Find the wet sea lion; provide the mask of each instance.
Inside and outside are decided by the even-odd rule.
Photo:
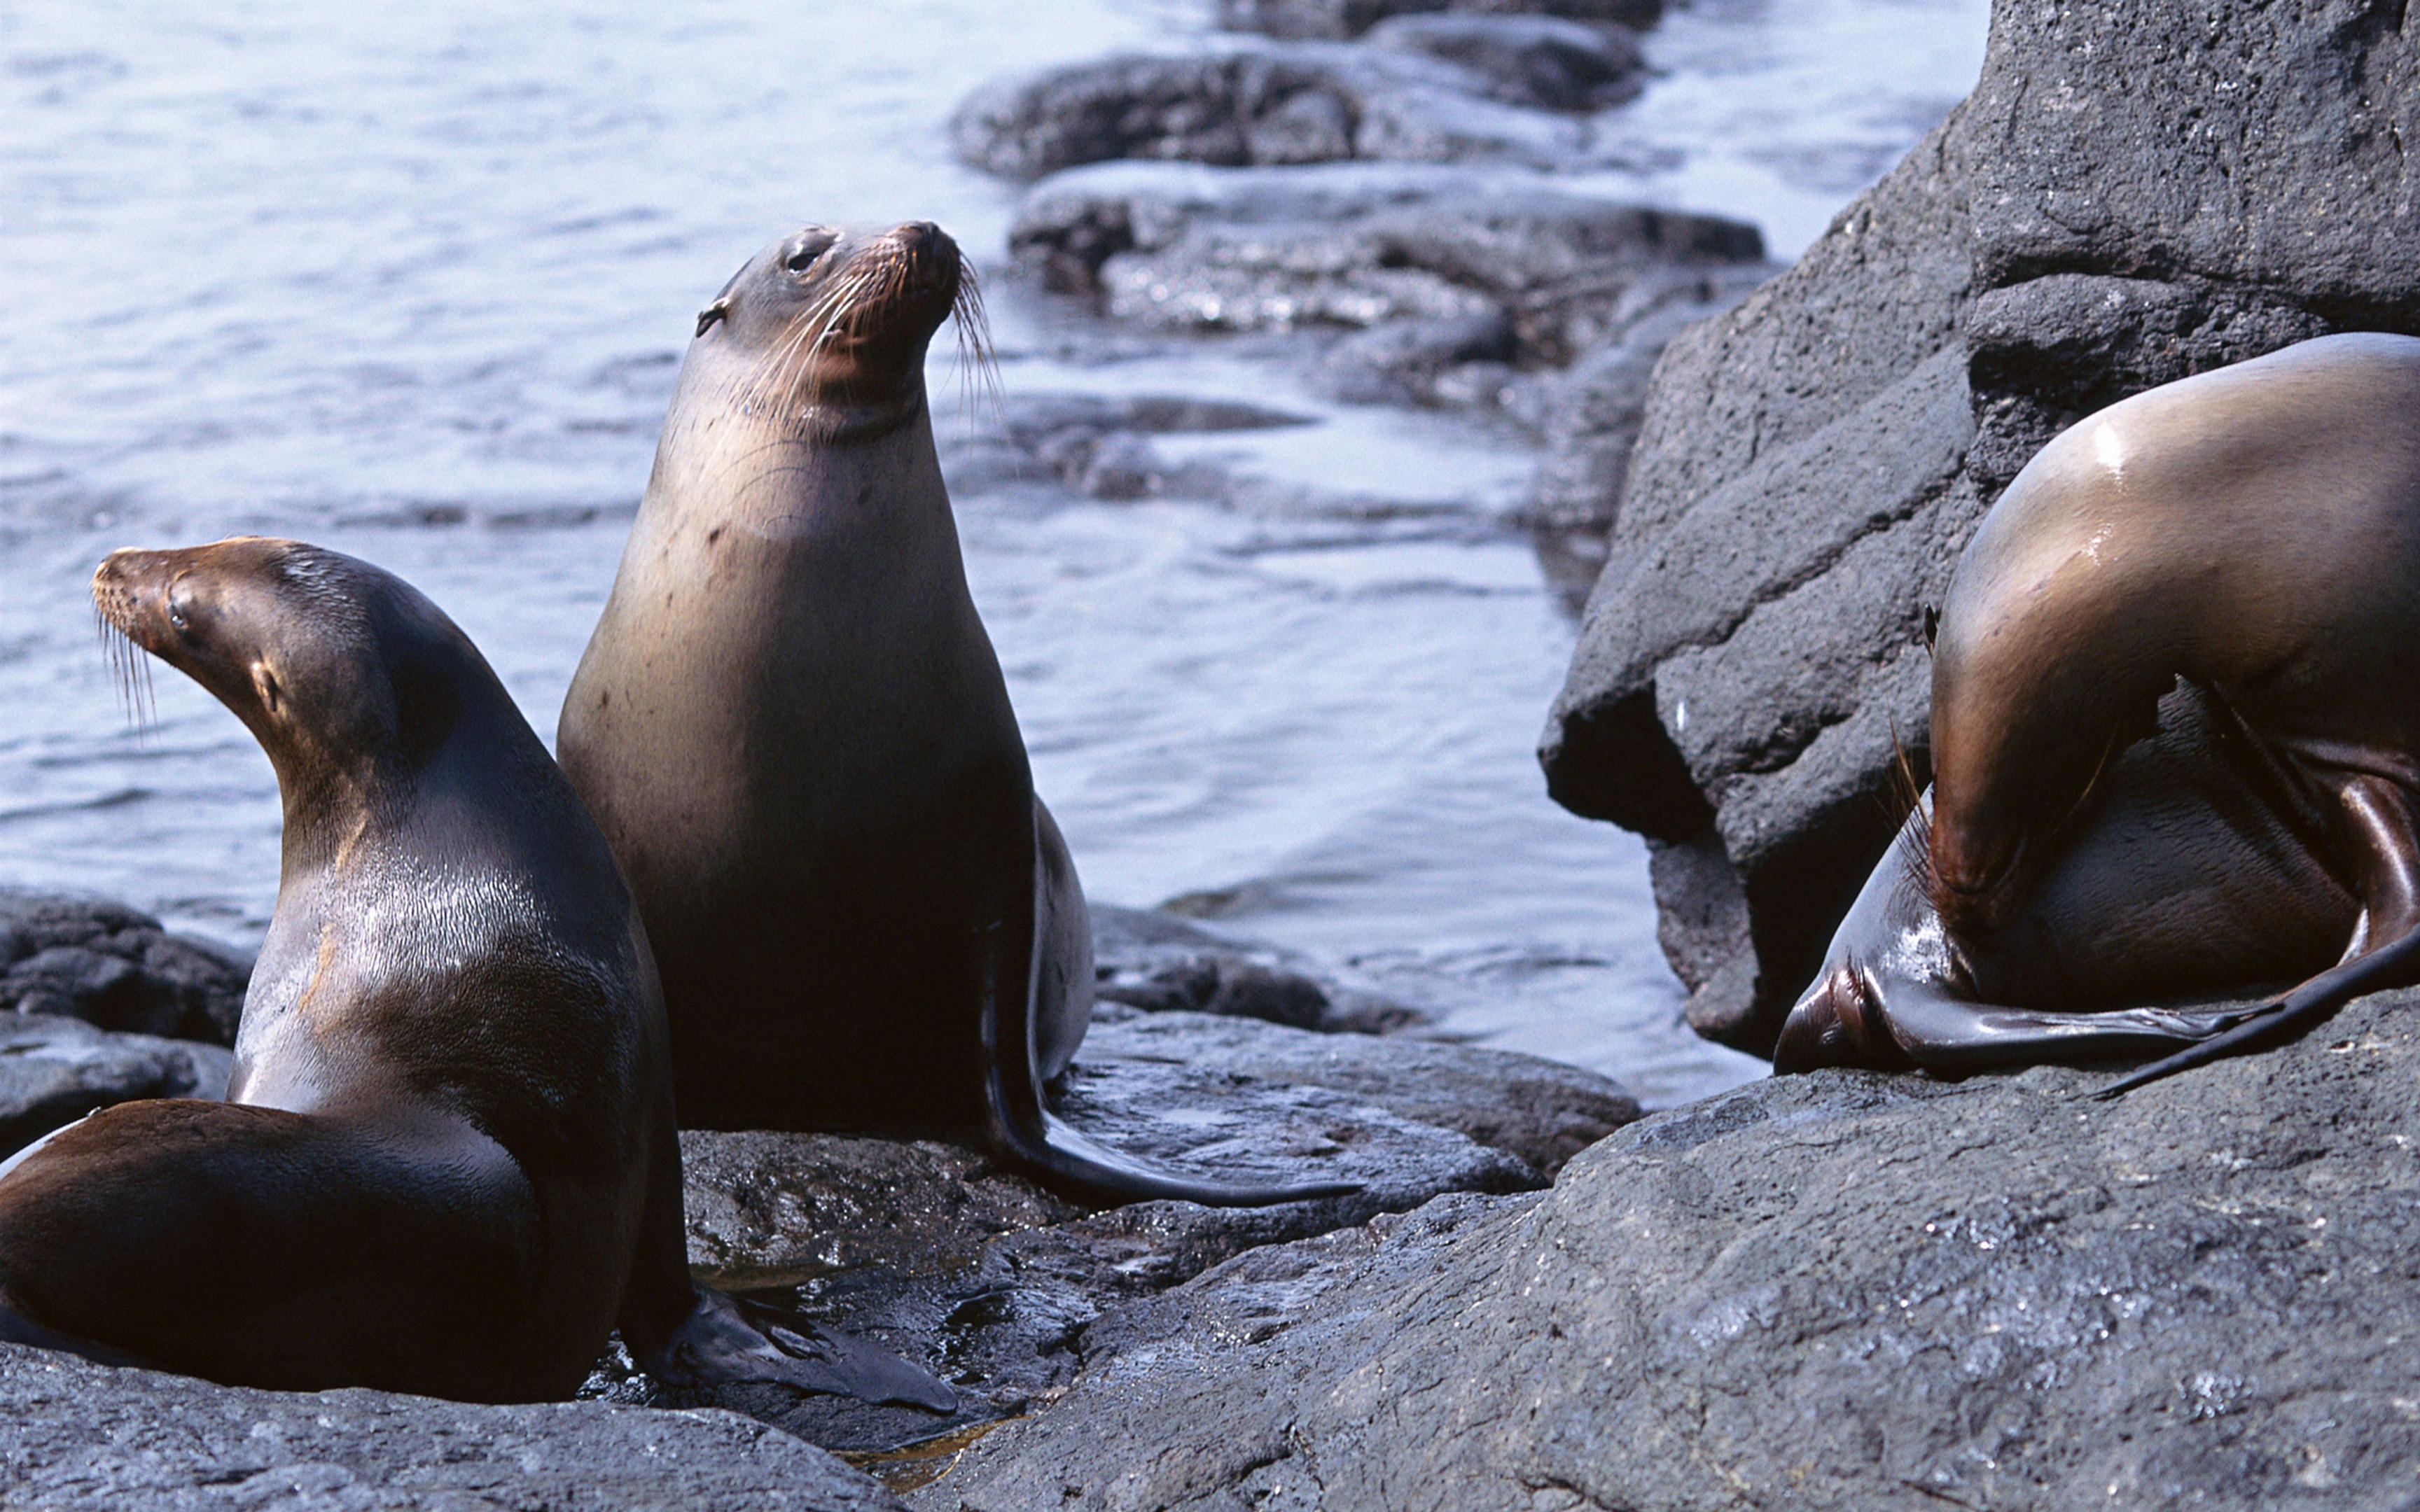
[[[2111,1093],[2301,1030],[2359,994],[2420,980],[2420,340],[2366,333],[2326,337],[2133,396],[2082,421],[2054,440],[2013,481],[1963,553],[1942,610],[1934,647],[1931,796],[1841,925],[1826,967],[1785,1025],[1775,1065],[1911,1064],[1948,1072],[2190,1046],[2112,1087]],[[2126,1009],[2119,1004],[2252,991],[2301,981],[2257,1011]]]
[[[1094,973],[1084,897],[1059,829],[1036,795],[998,660],[972,602],[932,436],[923,367],[931,335],[955,308],[963,338],[980,342],[971,275],[938,227],[916,222],[880,234],[804,227],[749,261],[699,316],[642,504],[605,609],[566,698],[558,755],[624,865],[662,971],[683,1119],[703,1127],[981,1131],[1003,1154],[1063,1189],[1096,1199],[1262,1203],[1351,1190],[1335,1184],[1267,1190],[1201,1182],[1145,1168],[1084,1139],[1048,1114],[1042,1088],[1068,1066],[1089,1021]]]
[[[115,552],[95,575],[94,597],[106,624],[203,685],[251,728],[276,769],[284,809],[280,892],[240,1021],[228,1099],[122,1103],[58,1131],[16,1156],[0,1175],[0,1336],[276,1390],[360,1385],[483,1401],[560,1398],[578,1387],[617,1323],[637,1360],[670,1381],[758,1379],[947,1408],[949,1390],[904,1361],[800,1325],[794,1352],[688,1275],[665,1027],[644,933],[602,837],[475,647],[432,603],[397,579],[350,558],[293,542],[243,537],[189,550]]]

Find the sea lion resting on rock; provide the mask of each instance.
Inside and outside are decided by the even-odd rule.
[[[947,1409],[949,1389],[903,1361],[799,1323],[780,1350],[726,1298],[692,1285],[685,1266],[682,1194],[660,997],[639,919],[601,836],[483,658],[453,623],[408,584],[355,560],[293,542],[243,538],[186,550],[115,552],[95,575],[94,595],[106,623],[207,687],[252,729],[277,771],[285,815],[278,901],[242,1013],[227,1101],[156,1100],[117,1104],[58,1131],[18,1155],[0,1176],[0,1336],[277,1390],[358,1385],[484,1401],[562,1397],[581,1384],[617,1322],[636,1359],[665,1381],[764,1380]]]
[[[1834,1064],[1911,1065],[1949,1072],[2192,1046],[2126,1079],[2112,1093],[2298,1030],[2361,993],[2420,981],[2420,339],[2378,333],[2326,337],[2136,395],[2084,420],[2055,440],[2012,482],[1962,555],[1937,625],[1931,719],[1933,788],[1840,927],[1824,971],[1789,1015],[1775,1058],[1777,1072]],[[2258,1011],[2119,1006],[2252,994],[2301,981]]]
[[[931,430],[923,367],[930,337],[954,307],[980,353],[971,276],[939,228],[918,222],[878,234],[805,227],[747,263],[700,316],[615,584],[562,709],[558,753],[622,862],[662,968],[683,1120],[705,1127],[981,1131],[1004,1155],[1055,1185],[1091,1198],[1256,1203],[1334,1194],[1350,1187],[1238,1188],[1153,1172],[1085,1140],[1047,1113],[1042,1086],[1068,1066],[1089,1021],[1094,978],[1086,905],[1067,849],[1037,795],[997,658],[971,600]]]

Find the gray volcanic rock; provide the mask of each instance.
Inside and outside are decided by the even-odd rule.
[[[1399,16],[1379,23],[1366,35],[1368,44],[1421,54],[1464,67],[1489,82],[1494,99],[1561,112],[1603,109],[1636,97],[1644,86],[1645,63],[1635,34],[1621,26],[1590,26],[1545,15],[1435,14]]]
[[[1388,1034],[1423,1023],[1426,1017],[1416,1010],[1331,979],[1309,957],[1260,942],[1241,940],[1211,932],[1167,913],[1094,904],[1093,910],[1097,999],[1157,1012],[1180,1011],[1248,1018],[1325,1033]],[[1380,1056],[1385,1053],[1356,1048],[1340,1054]]]
[[[1852,1072],[1777,1079],[1640,1121],[1576,1159],[1544,1198],[1447,1198],[1382,1230],[1260,1253],[1094,1322],[1087,1336],[1121,1342],[1047,1413],[995,1430],[911,1502],[924,1509],[1272,1507],[1530,1512],[1542,1506],[1673,1509],[2161,1506],[2408,1509],[2420,1480],[2419,1159],[2403,1130],[2420,1098],[2420,992],[2366,998],[2299,1045],[2204,1069],[2102,1105],[2081,1096],[2108,1075],[2051,1067],[1957,1085]]]
[[[662,1412],[590,1402],[485,1407],[359,1390],[287,1394],[223,1387],[187,1378],[101,1366],[68,1356],[0,1343],[0,1504],[35,1512],[178,1512],[216,1507],[466,1512],[473,1508],[612,1509],[766,1508],[788,1512],[895,1512],[902,1504],[875,1480],[792,1436],[724,1412]]]
[[[1357,37],[1389,17],[1449,11],[1460,14],[1541,14],[1578,21],[1646,28],[1660,20],[1665,0],[1218,0],[1218,23],[1221,27],[1294,39],[1344,39]]]
[[[1346,1196],[1238,1210],[1156,1200],[1094,1212],[1051,1194],[970,1145],[816,1134],[683,1133],[691,1269],[719,1287],[755,1291],[832,1328],[877,1340],[943,1374],[962,1395],[955,1415],[807,1396],[770,1383],[670,1394],[617,1359],[590,1384],[590,1393],[627,1402],[731,1407],[833,1448],[877,1451],[1030,1412],[1057,1398],[1078,1373],[1117,1348],[1090,1333],[1095,1319],[1255,1249],[1350,1229],[1450,1192],[1502,1194],[1535,1189],[1574,1150],[1638,1116],[1636,1102],[1602,1077],[1527,1057],[1398,1038],[1311,1033],[1250,1020],[1175,1011],[1155,1014],[1107,1004],[1068,1078],[1057,1110],[1072,1125],[1114,1149],[1160,1167],[1234,1183],[1288,1183],[1341,1179],[1365,1183]]]
[[[1279,170],[1108,163],[1053,177],[1030,192],[1010,236],[1013,254],[1055,289],[1094,294],[1108,316],[1148,329],[1233,332],[1346,329],[1323,358],[1329,387],[1345,398],[1465,407],[1497,403],[1518,376],[1617,345],[1646,364],[1675,330],[1737,299],[1773,273],[1756,228],[1737,222],[1625,205],[1555,188],[1550,180],[1411,165],[1342,164]],[[1568,451],[1626,445],[1636,421],[1566,424]]]
[[[209,942],[166,933],[158,919],[118,903],[0,889],[0,1006],[24,1013],[73,1015],[109,1030],[232,1043],[249,977],[249,962]]]
[[[1650,837],[1667,953],[1693,993],[1689,1017],[1702,1033],[1762,1053],[1819,963],[1829,933],[1892,833],[1900,755],[1917,782],[1926,777],[1929,678],[1921,629],[1982,509],[2040,445],[2085,411],[2143,389],[2334,330],[2420,328],[2420,171],[2398,145],[2420,132],[2420,60],[2394,8],[2346,0],[2291,15],[2233,0],[2039,7],[2001,3],[1977,92],[1888,177],[1850,208],[1795,266],[1723,318],[1678,337],[1656,367],[1605,568],[1540,751],[1553,795],[1567,807]]]
[[[11,1153],[41,1135],[98,1109],[135,1099],[168,1097],[223,1098],[233,1068],[232,1053],[214,1043],[103,1031],[79,1019],[41,1014],[0,1015],[0,1157]]]
[[[1304,42],[1191,55],[1126,54],[988,85],[962,102],[951,124],[956,152],[970,166],[1025,180],[1082,164],[1119,159],[1175,160],[1224,166],[1306,164],[1349,159],[1451,162],[1485,160],[1541,167],[1576,166],[1590,161],[1594,134],[1582,120],[1553,113],[1579,88],[1617,91],[1618,44],[1606,43],[1587,65],[1569,50],[1552,51],[1557,67],[1467,67],[1408,46],[1380,48]],[[1575,84],[1593,68],[1605,76],[1593,86]]]

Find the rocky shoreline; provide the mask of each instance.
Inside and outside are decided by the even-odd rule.
[[[349,1391],[291,1396],[237,1390],[0,1344],[4,1501],[32,1506],[1421,1507],[1480,1509],[2161,1505],[2408,1508],[2420,1479],[2420,1262],[2412,1258],[2420,990],[2376,995],[2288,1048],[2094,1103],[2104,1072],[2049,1068],[1962,1082],[1827,1071],[1650,1115],[1601,1076],[1419,1036],[1420,1016],[1285,954],[1159,914],[1100,910],[1101,1011],[1063,1096],[1071,1123],[1156,1162],[1225,1179],[1356,1179],[1356,1195],[1253,1211],[1160,1202],[1086,1211],[954,1141],[692,1132],[683,1136],[692,1270],[926,1362],[962,1392],[948,1418],[756,1386],[684,1398],[608,1356],[579,1402],[496,1409]],[[1331,395],[1482,415],[1535,438],[1544,459],[1522,518],[1596,584],[1542,757],[1558,800],[1650,837],[1664,940],[1701,1033],[1761,1050],[1892,826],[1885,797],[1902,751],[1923,768],[1923,613],[1988,501],[2044,438],[2107,399],[2335,329],[2420,330],[2413,50],[2401,6],[2330,0],[2321,24],[2241,4],[1999,7],[1976,95],[1779,277],[1753,227],[1574,194],[1555,174],[1621,158],[1619,116],[1653,0],[1563,0],[1542,17],[1373,0],[1224,0],[1239,39],[1200,57],[1111,59],[985,90],[954,127],[968,161],[1032,181],[1012,237],[1018,275],[1151,340],[1219,332],[1311,370]],[[0,999],[19,1009],[0,1060],[0,1133],[19,1143],[108,1102],[222,1088],[242,964],[116,905],[0,898]],[[1026,394],[949,460],[954,478],[1249,501],[1249,484],[1162,456],[1154,438],[1296,422],[1248,404]]]

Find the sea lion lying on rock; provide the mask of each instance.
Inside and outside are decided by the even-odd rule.
[[[661,999],[640,920],[602,837],[475,647],[427,598],[377,567],[296,542],[243,538],[184,550],[115,552],[95,574],[94,595],[106,625],[198,681],[248,725],[276,768],[285,815],[279,897],[240,1020],[226,1102],[177,1098],[121,1103],[53,1133],[0,1167],[0,1337],[283,1391],[356,1385],[474,1400],[560,1398],[581,1384],[617,1323],[634,1355],[666,1381],[779,1380],[805,1388],[950,1408],[951,1391],[905,1361],[799,1322],[784,1333],[690,1280]]]
[[[2368,333],[2326,337],[2137,394],[2082,421],[2043,448],[1990,511],[1961,561],[1937,624],[1931,717],[1933,788],[1840,927],[1826,969],[1789,1015],[1775,1057],[1777,1072],[1834,1064],[1912,1065],[1948,1072],[2190,1046],[2109,1089],[2115,1092],[2310,1026],[2359,993],[2420,982],[2420,339]],[[2119,1006],[2254,993],[2301,981],[2257,1011]]]

